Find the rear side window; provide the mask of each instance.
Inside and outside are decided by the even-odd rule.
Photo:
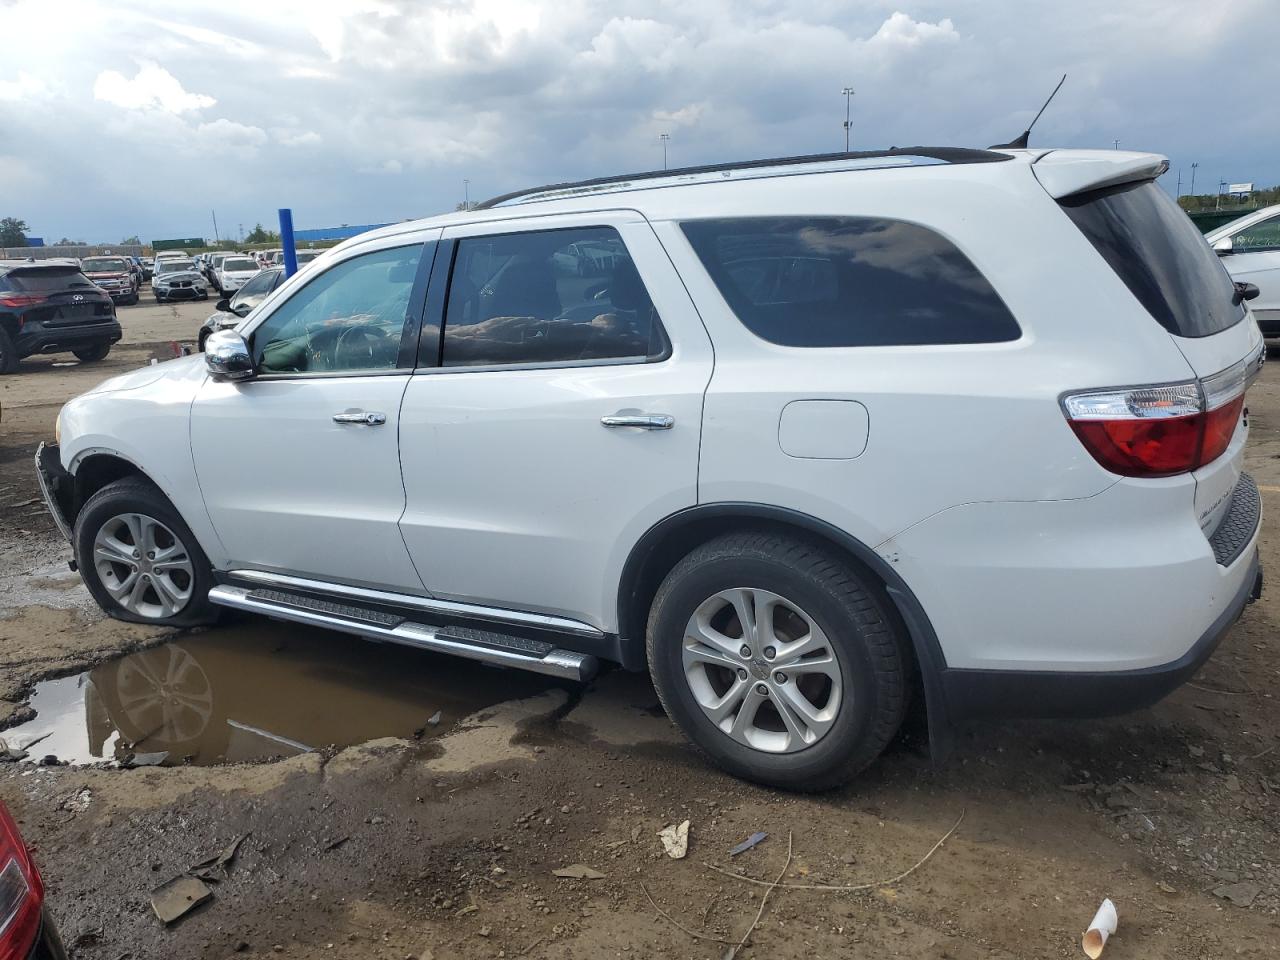
[[[1264,252],[1280,250],[1280,216],[1276,216],[1244,229],[1231,235],[1233,253]]]
[[[1002,342],[1017,339],[1021,332],[1011,313],[976,266],[948,240],[925,227],[901,221],[856,217],[824,218],[779,217],[690,221],[682,224],[683,231],[726,302],[749,331],[775,344],[799,347],[834,347]]]
[[[446,307],[443,346],[443,366],[541,364],[612,360],[658,360],[667,355],[667,344],[655,306],[618,232],[607,226],[462,238],[458,243]]]
[[[1204,337],[1223,331],[1244,318],[1244,306],[1234,302],[1234,286],[1226,270],[1187,215],[1152,180],[1090,192],[1061,199],[1062,208],[1151,315],[1170,333],[1185,337]]]
[[[16,292],[37,293],[44,293],[82,287],[93,288],[94,284],[82,274],[78,267],[59,266],[55,267],[43,267],[21,268],[11,271],[4,279],[9,289]]]

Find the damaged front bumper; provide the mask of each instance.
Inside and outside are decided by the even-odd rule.
[[[61,464],[58,444],[42,442],[38,447],[35,456],[36,474],[42,497],[59,531],[69,543],[72,539],[72,525],[70,519],[73,515],[73,495],[72,478]]]

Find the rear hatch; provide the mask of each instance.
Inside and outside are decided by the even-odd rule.
[[[13,291],[31,297],[31,303],[23,312],[24,320],[41,322],[49,327],[53,327],[111,321],[114,317],[114,309],[109,295],[84,276],[77,266],[61,264],[20,267],[10,271],[5,282]]]
[[[1146,154],[1073,151],[1047,154],[1033,166],[1039,180],[1152,318],[1166,330],[1193,371],[1205,412],[1219,424],[1221,453],[1196,468],[1195,514],[1206,535],[1212,535],[1228,511],[1242,468],[1245,435],[1244,392],[1260,369],[1266,353],[1257,325],[1221,262],[1189,218],[1153,179],[1168,167],[1163,158]]]

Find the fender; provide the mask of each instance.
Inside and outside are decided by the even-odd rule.
[[[924,688],[932,753],[938,761],[951,749],[952,731],[942,683],[946,660],[931,621],[914,593],[892,565],[864,543],[830,523],[801,512],[782,507],[748,502],[721,502],[694,506],[670,515],[649,529],[634,546],[624,565],[618,593],[619,646],[623,665],[632,670],[645,668],[644,633],[649,601],[669,566],[655,572],[652,563],[675,545],[679,556],[707,538],[746,520],[803,531],[826,541],[852,557],[881,580],[911,640]]]

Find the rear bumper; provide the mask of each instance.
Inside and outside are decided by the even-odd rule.
[[[1249,559],[1240,587],[1225,608],[1184,655],[1169,663],[1142,669],[1110,672],[1014,671],[951,669],[942,670],[942,685],[949,716],[953,719],[992,717],[1053,718],[1110,716],[1152,706],[1196,674],[1240,616],[1246,605],[1261,596],[1263,576],[1256,547]]]
[[[42,324],[29,323],[24,326],[16,341],[17,352],[23,357],[44,353],[66,352],[106,344],[113,344],[121,339],[122,331],[118,321],[112,320],[107,322],[47,327]]]

